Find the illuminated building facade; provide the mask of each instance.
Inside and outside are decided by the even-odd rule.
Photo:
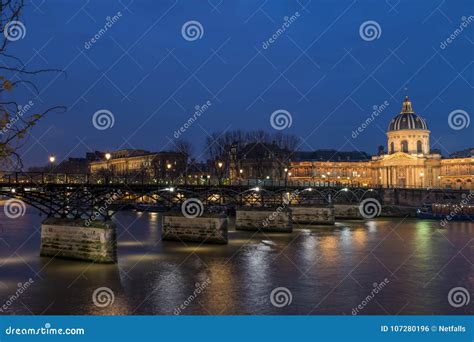
[[[387,152],[373,157],[367,161],[343,161],[339,162],[329,161],[299,161],[291,163],[291,181],[306,181],[324,184],[337,184],[359,186],[373,186],[411,188],[439,188],[462,189],[473,189],[474,169],[474,159],[472,155],[455,158],[444,158],[438,153],[430,152],[430,131],[425,120],[414,112],[410,101],[407,96],[403,103],[401,112],[391,120],[387,133]]]

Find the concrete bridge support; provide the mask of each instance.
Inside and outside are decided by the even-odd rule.
[[[292,218],[292,209],[278,207],[276,208],[245,208],[243,207],[236,210],[236,230],[256,231],[273,232],[280,232],[291,233],[293,229]]]
[[[163,221],[162,240],[193,242],[207,243],[212,244],[228,244],[228,219],[226,215],[220,214],[204,214],[201,216],[193,218],[188,218],[179,213],[166,213],[163,217]]]
[[[305,206],[295,206],[291,208],[292,210],[292,219],[293,223],[304,225],[334,225],[335,222],[334,207],[327,207]]]
[[[41,228],[41,241],[40,256],[51,257],[56,257],[104,263],[117,263],[117,249],[116,230],[115,226],[111,221],[105,222],[94,221],[88,226],[84,225],[85,220],[78,220],[58,219],[50,218],[43,222]]]

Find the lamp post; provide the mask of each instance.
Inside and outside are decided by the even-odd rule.
[[[239,178],[239,182],[240,186],[242,184],[243,176],[243,169],[240,169],[239,172],[240,176]]]
[[[224,163],[220,161],[217,163],[218,169],[218,175],[219,181],[219,185],[222,185],[222,169],[224,164],[222,164]]]
[[[109,162],[112,156],[110,153],[106,153],[105,155],[106,163],[106,178],[105,180],[106,184],[109,184],[110,180],[109,178],[110,172],[110,162]]]
[[[169,183],[170,185],[171,183],[171,172],[170,174],[172,166],[172,164],[171,163],[167,163],[166,168],[166,177]]]
[[[285,188],[287,187],[288,173],[288,168],[284,168],[285,177],[284,182],[285,180]]]
[[[49,164],[49,173],[52,174],[55,164],[56,158],[54,155],[50,155],[48,158]],[[52,175],[51,176],[52,178]]]

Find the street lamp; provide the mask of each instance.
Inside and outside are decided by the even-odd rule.
[[[107,169],[106,172],[106,178],[105,180],[106,184],[109,184],[110,165],[109,160],[110,160],[112,156],[111,153],[106,153],[105,156]]]
[[[172,164],[171,163],[167,163],[166,167],[167,171],[166,172],[168,180],[168,181],[171,185],[171,176],[170,172],[172,167]]]
[[[48,159],[50,164],[49,170],[51,170],[48,172],[52,173],[56,159],[57,158],[53,155],[50,155]]]
[[[219,185],[221,185],[222,181],[222,172],[223,162],[219,161],[217,164],[217,165],[219,169],[218,171],[219,175],[218,174],[219,180]]]

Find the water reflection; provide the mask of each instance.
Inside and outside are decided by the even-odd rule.
[[[474,314],[472,306],[455,309],[449,306],[445,297],[452,287],[463,286],[472,292],[474,288],[474,268],[470,262],[474,259],[474,223],[451,222],[448,229],[442,229],[434,222],[429,221],[389,219],[337,222],[334,227],[320,226],[304,227],[289,234],[277,234],[242,232],[235,231],[231,220],[228,245],[204,245],[175,242],[161,242],[161,214],[123,212],[116,215],[118,239],[118,265],[102,265],[66,260],[39,257],[39,227],[41,219],[33,210],[28,210],[26,215],[14,221],[5,218],[0,210],[1,229],[0,234],[0,298],[5,298],[14,293],[18,283],[24,283],[30,276],[35,282],[22,296],[21,300],[13,303],[4,314],[174,314],[178,306],[185,305],[179,314],[349,314],[370,292],[374,283],[389,277],[390,282],[373,303],[364,308],[363,314]],[[283,308],[275,308],[269,301],[270,292],[281,285],[290,289],[293,296],[292,304]],[[101,308],[93,304],[92,295],[96,289],[105,286],[112,290],[115,296],[113,305]],[[203,284],[207,285],[197,293],[196,288]]]

